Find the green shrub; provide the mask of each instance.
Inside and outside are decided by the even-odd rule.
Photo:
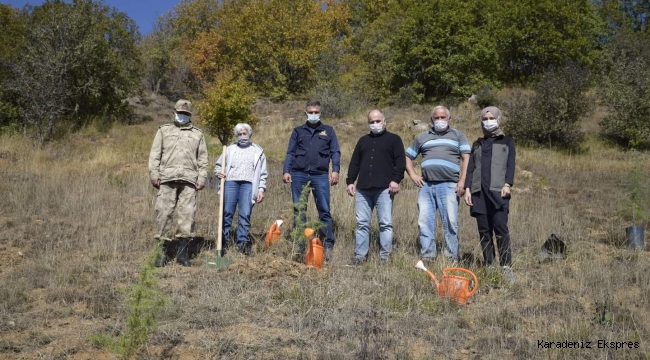
[[[590,73],[586,67],[572,63],[567,63],[564,67],[548,70],[534,88],[535,94],[528,96],[519,92],[514,94],[512,98],[504,107],[507,113],[508,121],[504,126],[506,132],[518,141],[530,145],[541,145],[574,150],[579,149],[584,138],[584,134],[579,125],[580,120],[588,116],[593,110],[593,100],[587,93],[590,83]]]
[[[606,49],[601,64],[601,79],[598,91],[602,101],[609,109],[609,114],[600,123],[602,136],[616,143],[629,148],[645,149],[650,148],[650,35],[642,33],[627,34],[623,33],[613,37]]]
[[[335,118],[340,119],[352,111],[355,105],[354,104],[353,96],[345,91],[340,85],[332,83],[327,83],[318,85],[312,92],[312,98],[317,99],[321,102],[321,105],[323,117]]]
[[[476,104],[482,109],[489,106],[493,106],[500,107],[500,102],[498,98],[497,94],[491,87],[485,86],[476,92],[475,96],[476,98]]]

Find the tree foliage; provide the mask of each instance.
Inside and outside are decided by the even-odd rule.
[[[142,81],[145,88],[155,93],[164,95],[173,99],[185,97],[192,92],[192,88],[196,83],[196,75],[192,73],[186,58],[191,55],[184,54],[182,43],[183,39],[172,25],[174,19],[168,16],[159,16],[154,26],[154,31],[143,39],[140,47],[143,61],[143,72]]]
[[[534,88],[535,92],[532,96],[526,96],[520,93],[509,103],[505,106],[508,120],[504,127],[506,132],[522,143],[563,148],[573,150],[579,150],[584,137],[584,134],[580,127],[580,121],[588,116],[593,110],[594,101],[587,93],[590,87],[590,74],[588,69],[583,65],[568,62],[565,66],[548,70]]]
[[[590,66],[598,56],[606,23],[596,0],[571,0],[558,3],[552,0],[466,0],[462,1],[444,0],[421,1],[415,0],[298,0],[294,1],[278,0],[183,0],[166,18],[165,26],[156,31],[171,34],[172,45],[159,45],[168,58],[172,52],[182,53],[191,75],[185,79],[192,90],[200,90],[201,84],[213,81],[216,74],[226,70],[245,77],[260,95],[278,99],[321,92],[347,98],[352,94],[362,94],[354,99],[365,103],[406,103],[465,97],[485,86],[496,87],[511,83],[528,84],[550,67],[562,66],[567,60]],[[170,67],[183,67],[180,62]]]
[[[251,0],[243,1],[224,2],[218,9],[218,25],[197,35],[195,40],[188,44],[189,59],[193,70],[203,79],[210,81],[217,73],[226,69],[241,75],[261,93],[272,98],[281,99],[293,94],[298,94],[307,90],[315,74],[316,61],[320,51],[328,46],[329,41],[345,29],[346,23],[345,8],[336,1],[297,0],[293,1],[275,0]]]
[[[603,136],[623,146],[630,148],[650,148],[650,33],[632,33],[622,32],[614,37],[607,47],[602,60],[600,81],[598,89],[603,103],[608,107],[610,111],[600,124]]]
[[[495,36],[493,46],[499,51],[499,78],[508,83],[525,83],[544,73],[550,67],[561,67],[568,60],[590,66],[598,56],[599,45],[598,41],[605,31],[605,23],[590,0],[574,0],[566,1],[544,0],[506,0],[496,2],[492,16],[494,21],[491,30]]]
[[[236,78],[231,72],[223,72],[217,76],[214,82],[205,87],[202,93],[203,99],[199,102],[198,107],[200,114],[200,121],[205,127],[210,134],[217,137],[223,145],[228,145],[232,136],[235,125],[239,123],[247,123],[252,126],[256,125],[258,121],[253,115],[251,110],[251,106],[255,101],[256,97],[251,85],[245,80],[241,78]]]
[[[139,35],[135,24],[126,14],[89,0],[76,0],[71,3],[59,1],[47,1],[41,6],[24,8],[20,15],[25,27],[24,40],[14,54],[3,59],[9,76],[3,80],[3,87],[14,96],[25,134],[31,130],[40,142],[52,137],[55,122],[65,118],[72,121],[73,126],[80,126],[90,119],[101,117],[106,120],[126,114],[127,109],[123,100],[137,89],[139,82],[139,54],[136,44]]]
[[[405,19],[399,26],[393,42],[392,62],[393,66],[393,82],[392,87],[394,91],[404,87],[413,87],[423,99],[466,96],[483,86],[496,84],[499,57],[489,27],[489,13],[479,2],[447,0],[437,0],[425,2],[414,1],[408,7],[405,13]]]
[[[3,36],[0,37],[0,64],[6,64],[8,60],[18,55],[18,51],[23,45],[25,34],[27,30],[26,25],[21,19],[19,11],[7,5],[0,4],[0,29]],[[0,66],[0,131],[15,131],[20,121],[20,116],[19,111],[15,97],[7,88],[6,80],[10,78],[11,74],[7,66]]]

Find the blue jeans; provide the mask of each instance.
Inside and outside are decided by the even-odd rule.
[[[355,196],[355,207],[357,224],[356,231],[355,258],[363,259],[367,256],[369,248],[369,232],[373,208],[377,208],[377,215],[379,227],[380,259],[388,259],[392,249],[393,234],[392,217],[392,208],[394,196],[390,195],[388,188],[384,189],[357,189]]]
[[[419,190],[418,201],[419,216],[418,221],[421,249],[421,257],[424,259],[432,259],[436,257],[436,243],[435,239],[436,229],[436,220],[435,215],[438,208],[444,230],[445,244],[445,256],[454,260],[459,260],[458,221],[458,216],[459,198],[456,194],[456,189],[457,183],[453,182],[425,182],[424,186]]]
[[[307,182],[311,181],[310,185],[315,201],[320,221],[324,226],[320,231],[320,237],[323,241],[324,247],[333,247],[335,242],[335,237],[333,231],[333,223],[330,211],[330,187],[328,174],[311,174],[304,172],[290,172],[292,180],[291,186],[292,192],[292,198],[294,205],[294,220],[298,213],[296,205],[300,202],[300,195],[303,187]],[[306,222],[306,217],[302,217],[301,221]]]
[[[251,242],[248,235],[250,226],[250,218],[252,210],[252,183],[247,181],[225,181],[224,190],[224,205],[222,234],[224,246],[228,244],[230,232],[236,208],[238,208],[238,223],[236,235],[237,246],[241,247],[246,243]]]

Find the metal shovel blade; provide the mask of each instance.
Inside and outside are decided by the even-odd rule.
[[[213,269],[221,269],[226,268],[230,265],[232,264],[232,259],[226,256],[222,256],[220,252],[221,251],[217,251],[217,255],[214,257],[209,257],[206,264],[208,268]]]

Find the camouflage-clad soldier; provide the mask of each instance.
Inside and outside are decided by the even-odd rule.
[[[160,126],[154,140],[149,158],[149,173],[151,184],[159,190],[157,195],[155,207],[157,215],[158,230],[155,238],[161,243],[163,250],[163,255],[156,259],[156,266],[164,266],[167,259],[166,255],[175,247],[177,255],[177,262],[184,266],[191,266],[186,246],[194,235],[194,219],[196,208],[196,192],[204,188],[207,179],[208,163],[207,149],[203,132],[191,124],[192,108],[190,101],[181,99],[176,102],[175,107],[173,124],[167,124]],[[171,227],[174,209],[177,209],[177,222],[178,226],[174,241],[167,235]]]

